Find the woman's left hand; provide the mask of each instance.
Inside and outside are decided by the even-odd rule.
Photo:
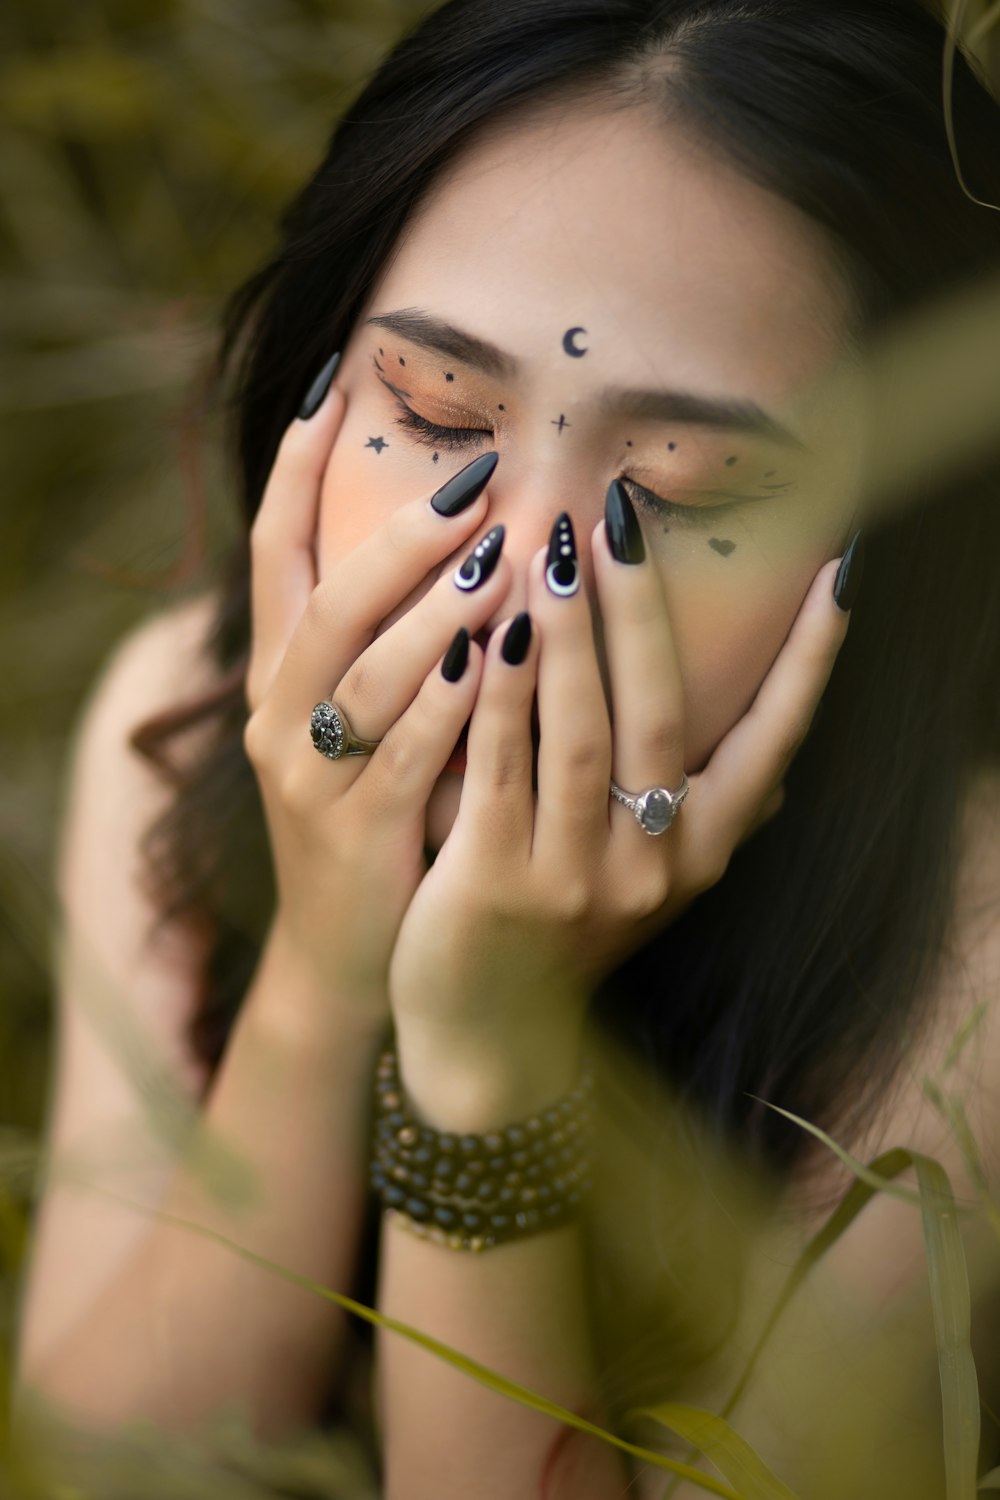
[[[703,770],[689,778],[688,795],[665,833],[650,836],[609,793],[609,778],[633,793],[656,785],[676,790],[682,782],[684,730],[681,678],[660,579],[652,557],[631,565],[614,559],[602,520],[591,537],[595,584],[603,625],[614,727],[609,720],[581,567],[576,592],[560,597],[545,584],[547,552],[540,549],[529,566],[531,645],[522,665],[509,665],[500,654],[509,621],[493,632],[485,653],[472,641],[467,671],[481,674],[468,736],[467,765],[457,819],[403,916],[390,964],[389,987],[400,1057],[429,1080],[421,1094],[433,1097],[455,1069],[457,1091],[480,1070],[518,1070],[554,1047],[575,1056],[589,997],[596,982],[722,877],[735,848],[781,807],[783,778],[811,723],[851,618],[835,604],[832,591],[838,559],[821,567],[751,707],[717,746]],[[537,687],[539,734],[537,802],[532,790],[532,699]]]

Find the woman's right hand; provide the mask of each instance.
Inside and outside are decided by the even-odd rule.
[[[441,673],[442,658],[462,626],[472,635],[492,616],[509,587],[510,567],[503,557],[478,589],[456,588],[451,565],[409,610],[379,635],[378,627],[429,575],[442,569],[459,548],[459,563],[480,540],[488,505],[484,492],[456,516],[445,518],[430,507],[430,493],[406,503],[318,583],[314,552],[322,479],[345,412],[345,396],[334,385],[312,418],[295,418],[283,436],[250,536],[252,632],[246,687],[249,714],[243,744],[260,786],[274,863],[277,893],[274,923],[287,945],[340,1003],[375,1019],[389,1016],[386,975],[401,919],[425,871],[425,805],[474,706],[483,652],[470,640],[468,665],[457,683],[448,682]],[[345,711],[358,737],[383,740],[374,754],[330,760],[319,753],[310,738],[313,705],[331,695]],[[340,496],[339,504],[362,504],[362,496]]]

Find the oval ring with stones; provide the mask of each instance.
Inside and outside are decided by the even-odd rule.
[[[610,795],[631,811],[644,831],[653,836],[661,834],[668,829],[688,792],[689,786],[686,774],[682,774],[682,783],[675,792],[660,786],[648,788],[637,794],[629,794],[611,779],[610,786]]]
[[[331,698],[317,703],[311,712],[310,731],[313,744],[319,753],[333,760],[346,756],[373,754],[381,740],[366,740],[355,735],[345,712]]]

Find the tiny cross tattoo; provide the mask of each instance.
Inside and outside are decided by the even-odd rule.
[[[566,421],[564,414],[560,414],[558,422],[553,419],[549,425],[556,425],[560,436],[563,428],[572,425]]]
[[[377,454],[380,454],[383,448],[389,446],[387,442],[380,436],[376,437],[370,437],[368,441],[364,446],[367,448],[373,448]]]

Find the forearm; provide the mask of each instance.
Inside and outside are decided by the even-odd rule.
[[[459,1251],[413,1235],[391,1215],[382,1225],[378,1310],[420,1329],[512,1380],[592,1420],[601,1420],[587,1298],[581,1230],[572,1224],[479,1252]],[[377,1337],[378,1404],[388,1500],[458,1500],[474,1493],[478,1500],[541,1500],[543,1473],[548,1472],[546,1494],[582,1500],[608,1500],[623,1493],[629,1481],[623,1458],[607,1445],[575,1430],[559,1444],[565,1426],[489,1389],[401,1336],[379,1329]],[[497,1073],[483,1090],[455,1078],[455,1091],[419,1079],[416,1064],[407,1080],[405,1047],[400,1047],[400,1073],[413,1106],[433,1129],[485,1132],[551,1104],[561,1088],[550,1072],[548,1086],[521,1083],[506,1094]]]
[[[140,1414],[170,1428],[185,1428],[227,1401],[246,1400],[257,1431],[272,1436],[309,1418],[322,1403],[344,1343],[346,1312],[269,1272],[208,1237],[156,1219],[136,1256],[31,1377],[30,1386],[87,1422],[108,1426]],[[241,1008],[202,1115],[203,1125],[254,1172],[258,1191],[250,1208],[227,1207],[215,1200],[194,1173],[179,1165],[162,1206],[165,1212],[200,1225],[334,1290],[350,1290],[366,1193],[363,1122],[381,1027],[356,1017],[298,967],[287,945],[272,936]]]

